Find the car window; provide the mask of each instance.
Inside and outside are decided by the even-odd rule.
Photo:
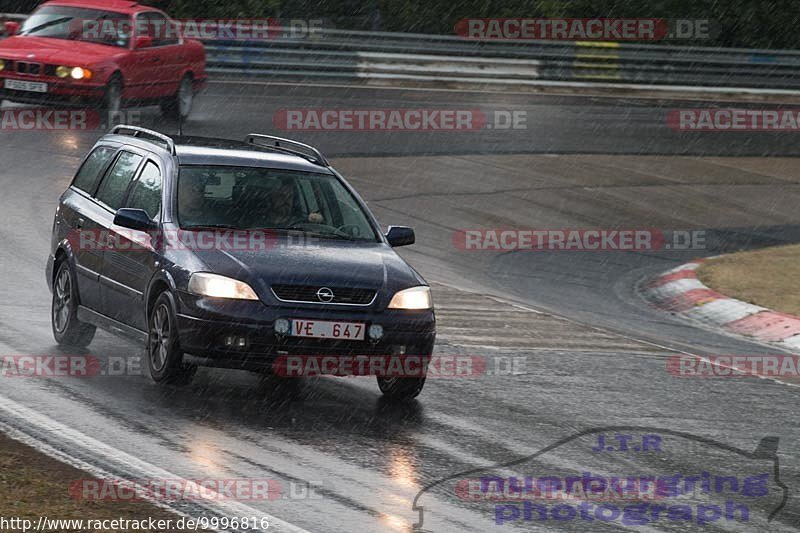
[[[89,156],[81,167],[73,181],[72,186],[90,194],[94,192],[98,179],[117,149],[110,147],[97,147]]]
[[[153,38],[153,46],[163,46],[179,44],[179,37],[177,27],[161,13],[153,12],[148,12],[140,15],[137,19],[137,35],[147,35]]]
[[[161,203],[162,177],[159,168],[152,161],[147,161],[143,170],[139,178],[135,183],[126,207],[145,210],[151,219],[156,219],[160,213]]]
[[[129,15],[96,9],[73,6],[44,5],[35,11],[24,23],[19,32],[20,36],[32,36],[66,40],[90,42],[105,45],[127,48],[130,39],[131,19]]]
[[[126,192],[143,158],[142,156],[128,152],[122,151],[113,166],[101,183],[97,193],[96,198],[110,207],[111,209],[116,210],[121,207],[125,197]]]
[[[274,169],[216,166],[181,166],[178,183],[177,210],[179,224],[183,228],[211,226],[222,226],[240,229],[265,229],[307,231],[324,236],[362,240],[376,240],[376,234],[367,214],[348,190],[332,175],[308,173]]]

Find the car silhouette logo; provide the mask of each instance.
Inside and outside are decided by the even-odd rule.
[[[334,299],[334,294],[331,289],[326,287],[322,287],[317,291],[316,295],[320,302],[327,303],[331,303]]]

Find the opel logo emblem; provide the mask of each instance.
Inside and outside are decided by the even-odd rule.
[[[331,289],[326,287],[322,287],[317,291],[316,295],[320,302],[327,303],[331,303],[334,299],[334,294]]]
[[[35,54],[28,54],[27,57],[28,59],[32,59],[36,57]]]

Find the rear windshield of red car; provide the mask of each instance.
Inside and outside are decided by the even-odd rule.
[[[126,14],[94,9],[54,5],[43,7],[35,11],[25,22],[20,31],[19,35],[90,42],[112,46],[127,48],[130,42],[132,26],[131,17]]]

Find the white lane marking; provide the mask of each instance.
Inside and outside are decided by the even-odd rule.
[[[666,271],[659,277],[663,277],[672,274],[688,270],[692,271],[696,270],[701,266],[701,262],[690,262]]]
[[[718,299],[709,302],[701,306],[695,307],[684,312],[688,316],[695,319],[717,325],[723,325],[746,317],[768,309],[742,301],[731,299]]]
[[[702,289],[707,289],[708,287],[696,279],[680,279],[652,288],[648,291],[653,297],[663,300],[678,296],[691,290]]]
[[[101,457],[135,472],[137,478],[162,479],[179,479],[189,486],[194,483],[106,444],[56,421],[8,398],[0,396],[0,410],[6,417],[19,419],[28,427],[32,427],[47,433],[56,441],[71,444],[95,457]],[[212,501],[198,500],[194,503],[216,513],[221,512],[230,517],[256,516],[266,518],[270,523],[269,531],[284,531],[288,533],[310,533],[305,530],[262,511],[240,503],[221,499],[215,499]],[[43,453],[52,452],[53,447],[28,434],[30,444]],[[60,458],[70,457],[73,463],[80,460],[61,451]],[[195,486],[196,492],[201,494],[200,487]],[[165,504],[153,499],[153,503],[161,503],[162,508]],[[203,488],[206,493],[214,491]],[[92,470],[99,471],[98,467]]]

